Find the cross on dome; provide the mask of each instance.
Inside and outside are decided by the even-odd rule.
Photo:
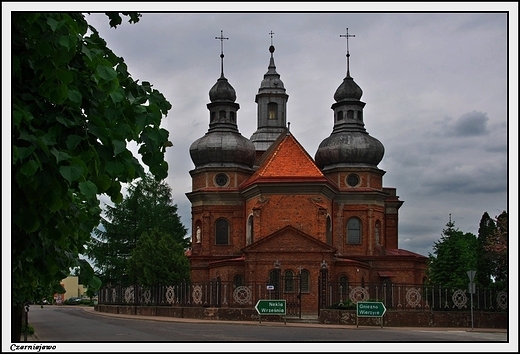
[[[224,56],[223,51],[223,41],[224,39],[228,40],[230,38],[223,37],[223,30],[221,30],[221,34],[220,37],[215,37],[215,39],[219,39],[221,42],[221,52],[220,56],[221,60],[221,77],[224,77],[223,70],[223,60]]]
[[[349,66],[349,56],[350,58],[349,49],[349,44],[348,38],[351,37],[355,37],[355,35],[350,35],[348,32],[348,28],[346,28],[346,34],[344,35],[340,35],[340,37],[345,37],[346,39],[346,48],[347,66],[347,77],[350,77]]]

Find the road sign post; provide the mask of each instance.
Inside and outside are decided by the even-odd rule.
[[[383,326],[383,316],[386,312],[386,308],[382,302],[357,302],[357,311],[356,324],[358,328],[359,317],[380,317],[381,329]]]
[[[473,317],[473,294],[475,291],[475,285],[473,282],[476,272],[475,270],[470,270],[466,272],[470,281],[469,285],[469,289],[471,300],[471,326],[472,330],[474,328]]]
[[[261,315],[284,315],[284,322],[286,325],[286,300],[259,300],[255,306],[256,311],[259,315],[259,320],[261,324]]]

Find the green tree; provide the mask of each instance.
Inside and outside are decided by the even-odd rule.
[[[95,230],[95,236],[87,246],[87,254],[99,272],[105,284],[117,284],[128,285],[137,281],[137,274],[133,273],[131,265],[133,252],[143,246],[149,247],[147,242],[138,243],[145,233],[147,238],[163,239],[164,234],[173,248],[178,245],[183,251],[188,245],[190,241],[186,238],[187,230],[183,225],[177,213],[177,205],[172,202],[171,189],[165,181],[158,181],[148,174],[128,186],[128,194],[122,202],[113,206],[107,205],[105,218],[103,218],[100,227]],[[160,255],[148,250],[148,258]],[[170,254],[172,250],[160,250],[168,254]],[[155,230],[160,230],[160,236]]]
[[[172,234],[162,231],[158,228],[148,232],[144,232],[139,239],[135,250],[133,250],[130,264],[138,284],[146,286],[158,285],[159,284],[167,285],[189,280],[189,261],[184,253],[185,249],[175,238]]]
[[[504,288],[507,286],[508,276],[508,213],[504,210],[500,215],[496,217],[496,227],[487,239],[484,249],[487,252],[492,263],[492,270],[491,274],[494,280],[494,283],[500,288]]]
[[[428,278],[431,283],[456,288],[465,288],[469,281],[467,274],[467,270],[474,270],[476,266],[477,260],[476,256],[477,242],[476,236],[471,233],[464,233],[455,228],[455,223],[451,221],[451,215],[449,223],[447,223],[440,240],[435,242],[433,248],[433,253],[429,254]]]
[[[136,142],[142,160],[157,178],[166,178],[168,166],[164,158],[165,148],[172,145],[168,140],[169,132],[160,127],[161,120],[171,107],[170,103],[146,81],[139,83],[130,76],[123,58],[117,57],[81,13],[52,13],[14,12],[11,17],[12,81],[12,170],[11,174],[12,210],[11,246],[12,314],[11,341],[20,341],[23,302],[34,297],[38,286],[47,287],[66,277],[70,268],[81,266],[82,283],[97,287],[101,285],[88,262],[80,257],[93,229],[99,224],[100,217],[99,194],[106,194],[115,202],[122,200],[121,185],[143,175],[144,168],[127,147],[127,142]],[[112,28],[122,23],[122,18],[118,13],[107,13]],[[124,13],[132,24],[139,20],[140,13]],[[54,292],[64,292],[59,285],[54,288]]]
[[[478,261],[476,267],[475,282],[483,286],[488,287],[492,281],[493,269],[493,261],[490,252],[486,251],[485,247],[489,244],[489,239],[495,231],[496,227],[494,220],[493,220],[486,211],[481,218],[478,231],[477,246],[477,257]]]

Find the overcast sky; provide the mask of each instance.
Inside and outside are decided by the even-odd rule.
[[[378,167],[386,172],[383,178],[384,187],[397,187],[397,194],[404,203],[399,212],[399,247],[428,256],[450,217],[461,231],[477,234],[480,219],[485,211],[493,218],[508,208],[508,166],[513,177],[510,186],[511,207],[517,208],[517,126],[518,64],[517,47],[518,19],[496,11],[511,9],[482,3],[466,3],[454,8],[411,4],[385,3],[377,14],[372,3],[323,3],[269,3],[232,5],[213,3],[196,6],[192,3],[181,7],[172,3],[155,8],[129,2],[122,8],[97,4],[78,8],[83,11],[110,10],[147,10],[137,24],[129,24],[126,19],[117,29],[110,28],[105,14],[86,15],[87,21],[96,28],[116,55],[123,57],[133,78],[149,82],[169,100],[173,107],[163,122],[175,147],[168,148],[166,156],[169,166],[168,180],[183,223],[191,231],[190,203],[185,194],[191,190],[190,170],[195,168],[189,154],[190,144],[205,134],[209,128],[208,92],[220,76],[220,30],[229,39],[224,41],[224,74],[236,91],[238,105],[237,120],[240,133],[249,139],[255,131],[257,122],[256,95],[269,63],[270,31],[274,32],[273,38],[275,65],[288,94],[287,117],[292,133],[313,158],[320,143],[332,133],[334,93],[346,74],[346,40],[340,36],[349,30],[350,70],[350,74],[363,91],[365,129],[384,144],[385,154]],[[508,146],[508,128],[515,133]],[[485,12],[464,13],[444,12],[460,10]],[[508,93],[516,101],[508,107]],[[508,165],[508,147],[513,155],[509,156],[513,163]],[[508,68],[510,81],[513,90],[508,90]]]
[[[332,133],[334,93],[346,74],[346,40],[340,37],[347,29],[355,36],[349,40],[351,75],[363,91],[365,129],[384,144],[385,154],[379,168],[387,172],[382,179],[385,187],[395,187],[400,198],[404,203],[399,212],[399,247],[428,256],[450,217],[459,229],[477,235],[479,222],[485,211],[493,218],[506,209],[510,214],[510,250],[514,252],[509,262],[517,263],[518,169],[518,3],[349,3],[187,3],[183,4],[135,3],[32,3],[11,4],[3,2],[2,9],[41,11],[56,10],[97,11],[148,11],[137,24],[124,23],[116,29],[109,28],[107,17],[100,14],[87,15],[87,20],[98,30],[115,54],[124,58],[134,79],[148,81],[168,99],[173,106],[163,123],[174,145],[165,155],[170,166],[168,180],[184,226],[191,228],[190,202],[184,194],[191,190],[190,170],[194,168],[189,153],[190,144],[207,132],[209,123],[208,92],[220,76],[220,30],[229,40],[224,41],[224,74],[235,89],[240,109],[237,114],[238,128],[243,136],[250,138],[257,128],[255,95],[269,64],[270,31],[274,32],[275,64],[289,96],[287,118],[294,136],[313,158],[319,144]],[[9,170],[8,120],[3,118],[4,171]],[[4,49],[10,43],[8,22],[4,21]],[[10,115],[8,95],[3,95],[4,118]],[[8,77],[10,68],[2,55],[4,78]],[[9,250],[8,238],[4,236],[4,250]],[[9,194],[8,184],[3,177],[3,189]],[[4,80],[4,92],[9,92],[8,81]],[[222,11],[243,11],[239,13],[226,13]]]

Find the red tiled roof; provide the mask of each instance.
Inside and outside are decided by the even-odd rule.
[[[310,180],[315,181],[319,180],[326,181],[327,179],[316,165],[314,161],[292,134],[282,134],[264,154],[259,161],[260,165],[256,172],[245,182],[243,186],[251,184],[260,180],[265,181],[300,180]]]

